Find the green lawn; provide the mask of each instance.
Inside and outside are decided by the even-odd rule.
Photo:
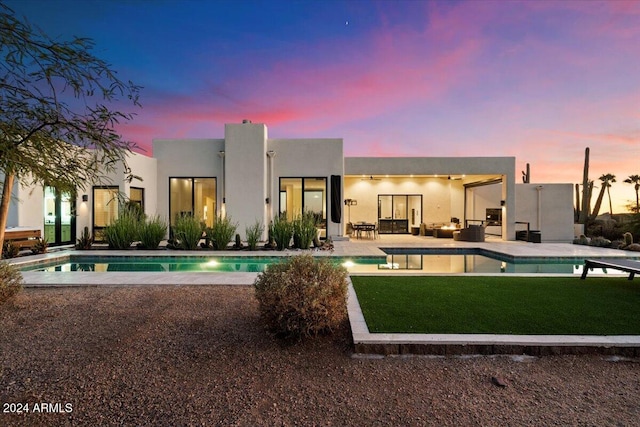
[[[555,277],[417,276],[391,277],[387,276],[351,276],[367,324],[371,332],[533,334],[640,335],[640,280],[629,281],[624,278],[606,278],[590,277],[586,279]]]

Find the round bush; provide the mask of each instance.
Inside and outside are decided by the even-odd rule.
[[[268,329],[280,337],[298,339],[333,331],[339,327],[346,318],[347,314],[346,300],[347,296],[347,272],[343,267],[333,264],[328,258],[315,259],[309,254],[292,257],[282,262],[271,265],[264,272],[259,274],[254,284],[260,313]]]
[[[22,288],[23,278],[18,269],[5,262],[0,262],[0,304],[3,304],[13,298]]]

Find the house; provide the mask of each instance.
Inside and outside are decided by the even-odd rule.
[[[464,157],[442,158],[418,157],[377,158],[371,157],[343,157],[343,139],[269,139],[267,126],[246,121],[226,125],[224,139],[157,139],[153,141],[153,158],[135,153],[128,157],[129,168],[143,180],[126,182],[124,170],[113,173],[110,182],[92,186],[76,195],[62,194],[49,187],[37,189],[16,186],[16,200],[11,205],[8,226],[39,227],[52,244],[72,243],[85,226],[99,235],[101,229],[118,215],[118,193],[140,205],[149,216],[157,214],[173,223],[179,215],[195,215],[211,227],[217,215],[226,215],[239,224],[238,233],[244,235],[245,227],[259,221],[266,225],[281,212],[291,218],[302,211],[312,211],[318,215],[322,235],[337,239],[346,235],[348,223],[364,221],[378,224],[380,233],[415,234],[422,223],[437,226],[455,221],[463,223],[483,222],[487,232],[506,240],[514,240],[518,230],[526,226],[541,231],[543,241],[570,241],[573,237],[573,186],[569,184],[516,184],[515,157]]]

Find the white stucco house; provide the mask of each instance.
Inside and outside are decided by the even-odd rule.
[[[516,184],[515,157],[463,157],[441,158],[419,157],[343,157],[343,139],[273,139],[268,137],[267,125],[245,122],[225,125],[223,139],[157,139],[153,141],[153,157],[135,153],[128,157],[129,168],[143,180],[126,182],[124,170],[112,174],[110,183],[90,186],[74,195],[61,194],[53,188],[26,188],[16,185],[7,226],[39,228],[51,245],[73,243],[84,227],[99,235],[101,229],[117,217],[118,203],[114,201],[118,192],[142,206],[146,214],[162,216],[173,223],[178,215],[195,215],[211,226],[217,215],[229,215],[239,224],[238,233],[243,237],[245,227],[259,221],[266,225],[279,213],[291,216],[309,209],[321,217],[322,234],[336,239],[346,236],[349,223],[365,222],[377,224],[380,233],[416,234],[421,224],[448,224],[453,221],[468,222],[483,221],[487,232],[506,240],[515,240],[517,230],[527,226],[541,232],[542,241],[568,242],[573,238],[573,184]]]

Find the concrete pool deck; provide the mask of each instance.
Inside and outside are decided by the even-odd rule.
[[[348,310],[356,355],[392,355],[426,354],[435,355],[472,354],[527,354],[531,355],[596,353],[640,357],[640,336],[613,336],[505,335],[475,334],[384,334],[369,332],[351,283],[349,287]],[[406,235],[402,236],[386,236],[373,240],[364,239],[334,242],[334,251],[315,251],[313,255],[324,256],[357,257],[386,256],[380,248],[479,248],[513,257],[556,258],[626,257],[637,258],[640,254],[634,252],[600,248],[564,243],[546,243],[506,242],[490,238],[485,242],[475,243]],[[56,273],[27,271],[22,273],[27,287],[117,286],[169,285],[176,286],[209,285],[252,285],[258,273],[158,272],[71,272]],[[128,251],[93,250],[77,252],[100,256],[184,256],[190,254],[184,251]],[[281,251],[221,251],[211,252],[212,256],[290,256],[301,251]],[[67,257],[71,251],[61,251],[11,260],[13,264],[21,265],[27,262],[46,262]],[[193,251],[193,255],[203,256],[204,251]]]

